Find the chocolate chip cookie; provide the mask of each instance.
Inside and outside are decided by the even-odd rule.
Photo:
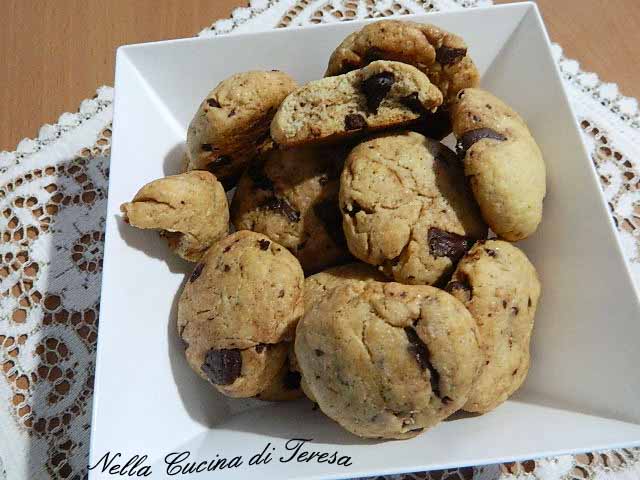
[[[387,280],[385,276],[373,266],[359,262],[352,263],[331,268],[310,276],[305,279],[304,290],[304,298],[305,310],[320,302],[330,291],[339,286],[349,284],[354,284],[371,281],[385,282]]]
[[[229,215],[227,200],[223,187],[211,173],[200,171],[193,171],[152,181],[141,188],[130,202],[122,204],[120,208],[124,215],[124,220],[137,228],[161,230],[161,235],[167,239],[170,248],[181,257],[189,261],[198,261],[210,246],[228,233]]]
[[[307,310],[297,329],[295,344],[296,356],[307,387],[323,412],[350,432],[366,438],[410,438],[433,426],[461,407],[466,401],[481,362],[475,322],[463,305],[446,292],[427,286],[414,286],[374,282],[345,285],[335,288],[318,304]]]
[[[521,386],[528,372],[530,358],[529,347],[536,309],[540,295],[541,287],[534,267],[523,252],[510,243],[496,240],[477,243],[460,262],[447,289],[464,304],[476,321],[479,331],[480,348],[484,356],[484,364],[463,409],[472,412],[488,412],[503,402]]]
[[[510,241],[521,240],[534,233],[542,217],[543,199],[546,192],[545,166],[541,152],[523,119],[510,107],[490,93],[479,89],[466,89],[459,92],[455,102],[449,107],[454,133],[458,141],[457,148],[459,156],[464,159],[464,169],[485,221],[498,236]]]
[[[270,122],[284,98],[297,87],[295,81],[285,73],[278,71],[250,71],[236,74],[224,80],[209,93],[200,106],[189,126],[187,134],[187,170],[204,169],[214,173],[223,184],[227,190],[234,186],[243,170],[254,156],[270,149],[273,144],[269,134]]]
[[[179,301],[177,326],[179,334],[186,344],[186,358],[192,368],[227,396],[247,397],[256,395],[269,386],[286,360],[288,348],[287,342],[292,342],[296,325],[303,312],[303,273],[298,261],[288,250],[261,234],[239,230],[213,245],[195,268],[185,285]]]
[[[430,80],[442,93],[445,105],[451,101],[460,89],[477,86],[479,82],[479,74],[474,63],[468,54],[467,45],[461,37],[429,24],[423,24],[409,21],[383,20],[368,24],[358,31],[348,36],[331,55],[325,76],[335,76],[360,68],[376,60],[391,60],[413,65],[426,74]]]
[[[341,75],[311,82],[292,93],[283,101],[271,124],[271,134],[275,142],[286,147],[320,142],[359,135],[366,131],[373,131],[401,125],[417,120],[424,112],[434,111],[442,102],[442,94],[429,80],[427,76],[414,67],[403,63],[387,61],[376,61],[360,69]]]
[[[338,206],[339,177],[348,150],[343,147],[301,147],[288,150],[274,150],[268,153],[259,161],[254,162],[240,180],[231,207],[231,219],[236,229],[250,230],[262,233],[290,250],[299,260],[305,273],[309,274],[347,260],[350,256],[343,233],[341,216]]]
[[[464,176],[454,153],[441,143],[414,132],[389,134],[361,143],[348,156],[341,178],[340,205],[343,215],[343,227],[349,248],[353,255],[365,262],[383,267],[384,272],[401,283],[443,285],[459,260],[477,239],[486,238],[487,230],[474,200],[464,181]]]

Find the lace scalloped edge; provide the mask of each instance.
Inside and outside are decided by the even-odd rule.
[[[280,0],[250,0],[248,7],[238,7],[232,11],[230,18],[222,19],[218,20],[209,26],[200,31],[196,36],[215,36],[221,34],[226,34],[231,32],[241,25],[254,18],[276,4]],[[490,0],[451,0],[462,7],[467,7],[491,5]]]
[[[640,109],[636,98],[625,96],[619,91],[617,83],[606,83],[600,80],[599,76],[595,73],[582,70],[578,61],[565,57],[561,46],[557,43],[553,43],[553,55],[555,60],[559,66],[563,78],[584,93],[610,111],[610,113],[634,129],[640,129]]]
[[[213,36],[232,32],[239,26],[245,23],[276,4],[278,0],[250,0],[248,7],[239,7],[233,10],[230,17],[218,20],[198,33],[197,36]]]
[[[72,113],[66,112],[60,115],[57,122],[53,124],[44,124],[39,130],[37,138],[25,138],[19,142],[15,150],[11,152],[7,151],[0,151],[0,168],[7,166],[7,162],[13,162],[27,157],[41,150],[45,147],[61,138],[64,134],[74,130],[87,121],[93,118],[111,105],[113,101],[114,89],[110,86],[102,86],[96,89],[96,93],[93,98],[87,98],[81,102],[76,113]]]

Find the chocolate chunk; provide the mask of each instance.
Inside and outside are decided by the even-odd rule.
[[[274,196],[267,199],[261,204],[261,207],[274,211],[283,215],[291,222],[299,222],[300,218],[300,213],[291,206],[286,199]]]
[[[190,276],[189,281],[191,283],[195,281],[201,274],[205,265],[204,263],[198,263],[195,267]]]
[[[471,238],[442,230],[431,226],[428,231],[428,242],[430,254],[436,257],[448,257],[453,263],[457,263],[473,245],[475,241]]]
[[[264,171],[264,163],[252,163],[247,170],[247,176],[251,179],[253,183],[255,188],[257,188],[268,191],[272,191],[274,189],[274,185],[271,179],[267,177]]]
[[[507,307],[507,301],[505,300],[503,300],[502,304],[504,309],[508,308]]]
[[[231,269],[232,268],[228,265],[224,265],[223,269],[225,273],[226,272],[229,272]]]
[[[317,357],[319,357],[324,356],[325,352],[319,349],[315,349],[314,351]]]
[[[210,106],[208,107],[219,108],[221,107],[220,103],[216,100],[212,98],[208,98],[210,99],[207,99],[207,104]]]
[[[260,249],[264,251],[268,250],[271,242],[267,240],[263,239],[262,239],[258,241],[258,242]]]
[[[365,119],[361,115],[357,114],[349,114],[345,116],[345,129],[348,131],[362,129],[366,127],[367,123]]]
[[[285,291],[284,290],[280,290],[278,296],[278,298],[284,298],[285,294]]]
[[[530,297],[528,299],[528,307],[530,308],[532,305],[532,301]]]
[[[410,109],[413,113],[420,114],[425,112],[425,109],[421,102],[420,103],[419,97],[417,92],[413,92],[413,93],[401,98],[400,103]]]
[[[513,308],[512,306],[512,313],[515,317],[516,316],[519,314],[519,308],[514,306]]]
[[[316,203],[313,207],[315,215],[323,222],[325,229],[332,239],[337,245],[345,245],[346,241],[342,227],[342,219],[339,208],[337,198],[332,198]]]
[[[480,128],[478,129],[470,130],[463,134],[458,140],[456,147],[456,151],[459,156],[463,157],[471,146],[482,139],[493,139],[501,141],[507,140],[507,137],[489,128]]]
[[[386,97],[395,81],[395,75],[391,72],[381,72],[370,77],[362,81],[360,88],[366,97],[367,105],[368,110],[373,113],[377,113],[378,108],[383,99]]]
[[[446,46],[442,46],[436,50],[436,61],[441,64],[447,65],[456,63],[462,59],[467,53],[467,48],[455,48]]]
[[[283,379],[283,385],[286,390],[295,390],[300,388],[301,376],[300,372],[288,371],[285,375]]]
[[[495,250],[485,248],[485,252],[486,252],[488,256],[492,257],[496,257],[497,254]]]
[[[228,117],[229,118],[230,118],[236,115],[236,109],[233,109],[229,112]]]
[[[453,281],[448,284],[445,289],[447,292],[452,293],[455,291],[460,291],[464,292],[466,297],[465,300],[467,301],[471,300],[472,296],[473,296],[471,284],[470,286],[468,279],[465,278],[463,281]]]
[[[218,350],[212,349],[206,353],[204,361],[201,367],[203,372],[211,382],[217,385],[228,385],[233,383],[241,374],[242,364],[241,352],[237,349],[222,349]]]
[[[420,338],[415,331],[415,330],[409,327],[405,327],[405,332],[409,341],[409,352],[414,355],[421,369],[430,371],[430,380],[432,392],[440,399],[440,392],[439,383],[440,377],[439,373],[432,364],[430,358],[430,353],[427,346]]]

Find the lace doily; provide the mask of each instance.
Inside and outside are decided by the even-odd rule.
[[[110,147],[113,89],[101,86],[94,98],[83,101],[77,113],[64,113],[55,125],[43,125],[37,138],[22,140],[14,152],[0,152],[0,480],[53,478],[80,479],[86,475],[96,345]],[[637,100],[621,96],[615,84],[603,84],[595,74],[583,72],[576,61],[566,59],[557,45],[554,53],[594,164],[610,206],[636,285],[640,285],[640,117]],[[207,35],[256,30],[473,7],[492,3],[486,0],[254,0],[249,7],[235,10],[230,19],[220,20],[199,34]],[[640,449],[624,449],[590,454],[490,466],[382,477],[386,479],[545,479],[640,478]]]

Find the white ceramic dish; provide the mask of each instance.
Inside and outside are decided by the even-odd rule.
[[[532,367],[524,386],[513,399],[488,415],[447,421],[410,441],[382,442],[363,441],[347,433],[303,401],[278,405],[224,399],[187,367],[174,331],[176,306],[180,287],[189,266],[172,255],[157,234],[134,229],[122,224],[118,205],[130,199],[143,183],[176,172],[184,147],[187,125],[201,99],[217,82],[235,72],[252,69],[282,69],[302,83],[322,76],[330,52],[347,34],[361,27],[359,22],[203,39],[190,39],[122,47],[117,54],[115,115],[90,464],[95,465],[107,452],[123,454],[109,465],[121,464],[134,453],[149,457],[137,466],[149,465],[153,479],[168,476],[165,456],[171,452],[190,451],[188,462],[243,456],[243,466],[195,475],[200,478],[328,479],[481,464],[640,443],[640,348],[640,309],[599,185],[580,137],[550,51],[549,40],[534,3],[519,4],[413,17],[463,35],[483,76],[483,85],[514,106],[525,117],[545,156],[548,169],[548,188],[543,221],[536,235],[521,244],[539,270],[544,290],[534,333]],[[314,439],[300,448],[352,457],[349,467],[329,463],[282,461],[294,452],[285,450],[287,440],[294,438]],[[274,461],[249,467],[250,458],[268,445]],[[91,471],[91,478],[110,478],[104,462]]]

